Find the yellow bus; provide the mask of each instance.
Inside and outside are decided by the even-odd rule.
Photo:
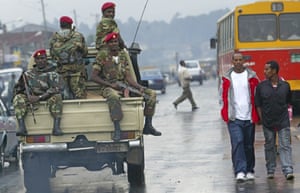
[[[237,6],[231,11],[226,14],[217,21],[217,32],[216,37],[211,39],[211,48],[217,48],[217,73],[220,81],[221,76],[231,67],[231,62],[232,54],[236,51],[243,53],[247,62],[245,64],[257,72],[258,76],[262,81],[265,77],[263,72],[265,63],[269,60],[276,60],[280,65],[280,76],[290,83],[293,94],[293,102],[299,110],[300,94],[300,0],[262,0],[251,3]]]

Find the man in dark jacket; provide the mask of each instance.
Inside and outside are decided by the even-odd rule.
[[[265,156],[266,162],[267,174],[270,179],[274,178],[274,174],[276,166],[276,133],[278,134],[279,146],[279,154],[281,162],[283,172],[287,180],[290,180],[294,178],[293,172],[292,159],[291,138],[290,127],[290,123],[288,111],[288,106],[291,102],[291,93],[290,86],[288,82],[282,80],[278,75],[279,69],[279,64],[275,61],[268,61],[265,65],[264,72],[267,80],[262,81],[257,87],[255,97],[255,104],[257,105],[257,109],[262,122],[265,139]]]

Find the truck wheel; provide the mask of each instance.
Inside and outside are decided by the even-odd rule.
[[[140,165],[130,164],[128,162],[128,172],[127,170],[128,176],[128,182],[132,185],[143,185],[145,183],[144,170],[144,165]]]
[[[29,192],[43,192],[47,193],[50,192],[49,178],[51,174],[51,169],[48,156],[42,154],[38,154],[28,153],[29,154],[22,155],[22,161],[24,173],[24,185],[28,193]]]
[[[0,171],[2,171],[4,167],[5,159],[5,149],[3,145],[1,145],[0,148]]]

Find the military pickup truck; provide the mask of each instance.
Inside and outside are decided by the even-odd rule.
[[[111,168],[112,174],[116,175],[121,174],[127,171],[128,180],[130,184],[140,185],[144,183],[144,153],[143,130],[143,97],[138,97],[122,98],[122,108],[124,113],[124,117],[121,123],[122,132],[120,141],[116,142],[112,140],[114,129],[112,122],[110,118],[108,106],[105,99],[97,94],[97,85],[88,80],[87,85],[88,95],[87,99],[63,100],[63,113],[61,123],[61,128],[64,134],[61,136],[52,136],[53,119],[49,113],[46,102],[40,102],[39,106],[34,112],[36,123],[33,120],[33,115],[29,112],[25,119],[28,135],[20,137],[20,146],[22,166],[24,171],[24,184],[28,192],[39,192],[49,186],[49,178],[55,177],[55,172],[62,167],[84,167],[89,171],[101,170],[107,168]],[[140,76],[137,64],[137,54],[141,51],[135,44],[129,49],[129,53],[132,63],[132,72],[138,80]],[[93,48],[89,48],[88,56],[85,59],[87,74],[91,74],[91,67],[94,62],[97,51]]]

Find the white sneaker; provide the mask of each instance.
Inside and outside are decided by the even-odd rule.
[[[237,173],[236,177],[236,181],[239,182],[244,182],[246,180],[245,175],[243,172],[238,172],[240,173]]]
[[[254,174],[250,172],[249,171],[246,175],[247,180],[254,180],[255,178]]]

